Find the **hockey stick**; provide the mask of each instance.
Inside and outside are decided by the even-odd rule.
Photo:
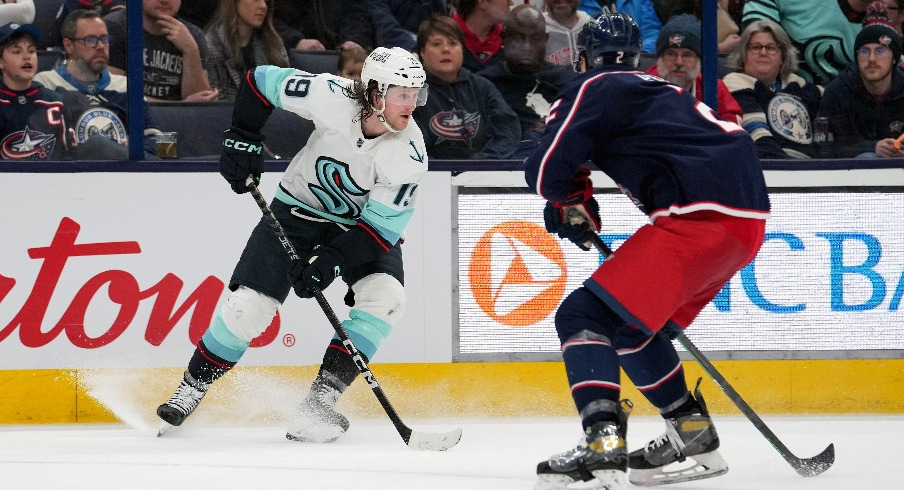
[[[835,460],[834,444],[830,444],[826,449],[816,456],[809,458],[800,458],[794,455],[788,448],[773,432],[700,350],[699,350],[683,332],[676,337],[679,342],[701,366],[723,391],[728,397],[754,425],[766,439],[792,467],[800,475],[806,477],[817,476],[831,467]],[[602,240],[598,235],[593,234],[592,243],[606,259],[614,253]]]
[[[312,292],[335,331],[374,393],[405,443],[411,448],[419,450],[442,451],[455,446],[460,440],[463,431],[459,428],[443,433],[430,433],[412,430],[401,419],[386,396],[366,362],[352,342],[331,306],[320,290],[315,288]],[[255,184],[249,176],[247,186],[262,212],[267,222],[277,237],[291,260],[300,260],[296,250],[286,235],[284,230]]]

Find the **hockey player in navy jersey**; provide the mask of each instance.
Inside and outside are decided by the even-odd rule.
[[[315,122],[315,130],[306,145],[293,159],[282,178],[271,207],[303,260],[292,262],[264,219],[253,230],[230,281],[230,294],[198,344],[176,392],[156,410],[160,419],[173,426],[180,425],[198,405],[211,384],[237,364],[252,340],[265,331],[292,288],[299,297],[312,298],[311,286],[324,290],[339,276],[351,287],[354,305],[342,325],[360,353],[370,360],[403,313],[405,305],[401,236],[415,210],[418,184],[428,170],[424,139],[417,125],[411,122],[411,112],[426,101],[425,72],[417,58],[401,48],[376,48],[365,60],[359,82],[328,74],[314,75],[298,70],[263,65],[248,72],[237,97],[232,127],[225,132],[220,171],[236,193],[249,192],[245,180],[250,176],[259,181],[263,168],[261,130],[274,108],[282,108]],[[334,336],[324,355],[321,368],[286,436],[292,440],[331,443],[349,428],[348,420],[334,409],[337,400],[360,372],[343,344]]]
[[[68,155],[68,133],[65,122],[65,107],[59,95],[33,81],[38,68],[37,47],[41,34],[35,25],[10,23],[0,26],[0,72],[2,76],[0,83],[0,159],[13,160],[58,160]]]
[[[570,387],[586,435],[581,445],[538,464],[537,490],[556,490],[583,479],[608,490],[625,488],[626,472],[632,484],[655,485],[712,477],[725,473],[729,468],[718,453],[719,439],[698,387],[691,395],[669,333],[686,328],[734,274],[752,260],[761,245],[770,208],[765,182],[754,144],[742,127],[720,120],[691,94],[657,77],[635,70],[642,43],[637,25],[625,14],[602,14],[590,20],[579,35],[577,69],[585,73],[569,84],[553,104],[541,144],[525,163],[527,185],[547,201],[545,219],[547,229],[588,250],[601,222],[586,161],[606,173],[649,219],[576,290],[567,296],[554,316]],[[620,399],[620,368],[624,370],[641,393],[658,409],[666,423],[666,433],[630,454],[625,443],[630,402]],[[687,459],[696,464],[671,473],[666,465]]]

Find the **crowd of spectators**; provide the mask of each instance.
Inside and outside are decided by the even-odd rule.
[[[429,104],[414,111],[432,158],[473,159],[523,158],[535,143],[557,94],[572,78],[577,35],[590,17],[603,11],[629,13],[637,22],[645,39],[639,69],[665,79],[703,101],[701,0],[142,0],[143,86],[146,101],[145,156],[153,158],[153,136],[167,128],[153,116],[156,104],[225,103],[233,102],[244,72],[262,64],[300,67],[298,53],[322,52],[336,60],[333,74],[352,79],[359,77],[363,61],[375,46],[398,46],[416,53],[424,63],[430,87]],[[752,135],[762,158],[779,159],[838,157],[904,157],[897,138],[904,132],[904,85],[901,43],[904,0],[719,0],[717,15],[718,78],[716,116],[739,125]],[[1,93],[24,94],[29,106],[4,119],[1,158],[126,158],[126,79],[128,55],[125,0],[43,0],[44,8],[36,9],[34,0],[4,0],[0,5],[0,24],[6,34],[0,49]],[[53,142],[51,151],[17,151],[38,140]],[[55,53],[62,61],[38,69],[46,53]]]

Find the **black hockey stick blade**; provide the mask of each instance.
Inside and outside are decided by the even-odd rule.
[[[360,372],[374,393],[400,435],[407,446],[417,450],[444,451],[456,445],[461,440],[462,430],[458,428],[444,433],[430,433],[414,431],[405,424],[397,413],[380,386],[363,357],[354,345],[323,293],[315,288],[312,292],[337,335],[353,359]],[[253,180],[249,175],[246,184],[268,224],[282,245],[291,260],[300,260],[299,255]]]
[[[795,470],[800,475],[804,477],[811,477],[819,475],[829,469],[833,464],[835,459],[834,444],[829,444],[829,446],[819,454],[811,458],[796,458],[788,452],[788,455],[782,454]]]
[[[818,455],[811,458],[800,458],[794,455],[755,412],[701,351],[696,347],[684,333],[680,333],[676,338],[679,342],[721,389],[725,394],[759,431],[766,439],[792,467],[800,475],[806,477],[818,476],[833,465],[835,457],[833,443]],[[591,240],[599,252],[606,258],[612,255],[612,251],[597,234],[593,234]]]

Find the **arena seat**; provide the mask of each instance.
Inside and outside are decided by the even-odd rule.
[[[53,50],[37,50],[38,64],[38,72],[52,70],[62,63],[65,56],[64,52]]]
[[[322,51],[310,50],[293,50],[289,50],[289,62],[290,66],[313,74],[326,73],[335,74],[338,70],[339,51],[333,50]]]
[[[221,145],[221,133],[231,125],[233,106],[233,102],[191,103],[165,103],[155,102],[149,104],[162,130],[177,132],[179,158],[194,159],[214,159],[219,156]],[[263,129],[265,137],[265,159],[291,159],[306,143],[314,128],[313,123],[287,111],[276,109]]]
[[[49,41],[58,39],[59,35],[55,32],[56,28],[56,17],[65,1],[66,0],[34,0],[35,8],[35,18],[32,23],[42,32],[42,39],[37,46],[39,50],[46,49],[49,45]]]

